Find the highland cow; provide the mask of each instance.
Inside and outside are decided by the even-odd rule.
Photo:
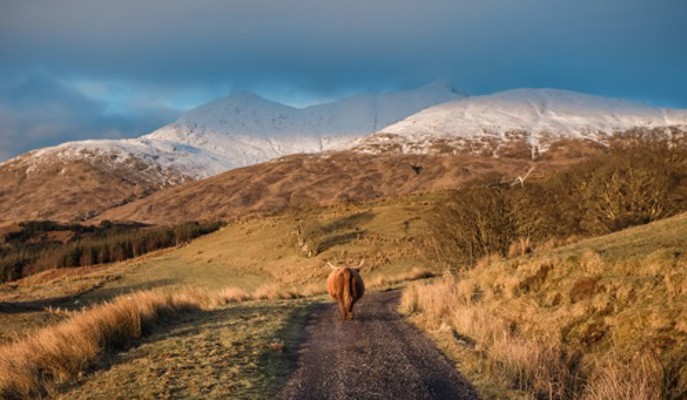
[[[363,281],[360,275],[359,270],[363,263],[362,261],[357,268],[341,267],[336,267],[329,263],[329,266],[334,269],[330,274],[327,280],[327,289],[329,294],[334,300],[338,301],[340,310],[342,316],[342,320],[351,320],[353,316],[352,310],[355,303],[363,296],[365,288]]]

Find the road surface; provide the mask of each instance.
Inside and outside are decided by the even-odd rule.
[[[455,369],[452,365],[418,329],[405,321],[396,311],[400,294],[398,291],[379,293],[368,293],[354,308],[354,320],[341,322],[337,306],[333,303],[316,307],[306,326],[306,336],[298,354],[297,367],[277,397],[283,399],[479,399],[476,391]]]

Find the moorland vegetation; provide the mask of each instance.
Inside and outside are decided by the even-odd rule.
[[[677,399],[687,397],[687,259],[685,252],[687,233],[687,148],[683,137],[664,138],[639,135],[611,142],[605,155],[592,158],[561,173],[511,186],[485,184],[452,194],[432,212],[430,252],[447,273],[440,281],[412,285],[405,290],[400,308],[441,345],[486,397],[505,398],[590,399]]]
[[[567,169],[538,179],[530,179],[524,184],[501,184],[491,181],[478,183],[469,188],[451,192],[445,202],[439,203],[430,217],[432,244],[431,249],[437,259],[450,269],[456,270],[472,266],[483,257],[494,252],[506,257],[509,252],[526,251],[530,246],[548,241],[564,241],[574,237],[590,237],[605,234],[668,217],[687,210],[687,137],[681,135],[667,136],[639,131],[633,134],[626,133],[609,141],[607,150]]]

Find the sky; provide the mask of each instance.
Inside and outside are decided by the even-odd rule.
[[[174,121],[184,111],[239,90],[250,90],[270,99],[297,106],[319,103],[358,93],[414,88],[435,81],[450,82],[456,89],[476,95],[523,87],[566,89],[645,102],[664,107],[687,108],[687,0],[293,0],[0,0],[0,162],[30,149],[81,139],[134,137]]]

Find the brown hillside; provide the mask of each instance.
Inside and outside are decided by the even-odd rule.
[[[173,223],[189,220],[229,219],[246,214],[269,214],[291,206],[325,205],[340,202],[360,202],[415,193],[428,192],[455,188],[479,181],[490,182],[509,181],[526,173],[530,165],[537,165],[538,174],[556,169],[581,155],[576,151],[573,156],[561,150],[562,157],[553,156],[534,162],[526,158],[499,158],[468,155],[419,155],[387,154],[375,155],[347,152],[312,155],[293,155],[269,162],[230,171],[214,177],[165,190],[140,200],[110,210],[98,216],[97,220],[127,220],[151,223]]]
[[[164,223],[200,219],[227,219],[250,213],[268,213],[282,209],[288,205],[316,205],[347,201],[365,201],[413,193],[455,188],[470,182],[486,180],[490,182],[514,178],[528,170],[530,151],[515,145],[498,158],[487,155],[452,154],[457,149],[444,149],[443,154],[427,155],[406,155],[390,150],[376,155],[348,152],[289,156],[269,162],[231,171],[203,181],[188,183],[155,196],[145,201],[140,200],[154,193],[190,180],[188,176],[180,176],[173,171],[164,171],[152,164],[132,158],[124,162],[112,162],[107,157],[89,154],[79,160],[56,157],[34,158],[30,153],[0,165],[0,227],[21,221],[43,219],[67,222],[97,219],[130,220]],[[578,142],[562,142],[555,145],[534,163],[543,166],[535,171],[540,174],[556,166],[580,159],[598,150],[598,145]]]
[[[96,158],[84,157],[84,160],[73,160],[54,158],[32,163],[27,161],[28,157],[22,157],[0,165],[0,226],[22,220],[48,219],[62,221],[85,220],[105,210],[147,195],[160,189],[169,184],[162,176],[160,171],[138,162],[124,163],[108,163]]]

